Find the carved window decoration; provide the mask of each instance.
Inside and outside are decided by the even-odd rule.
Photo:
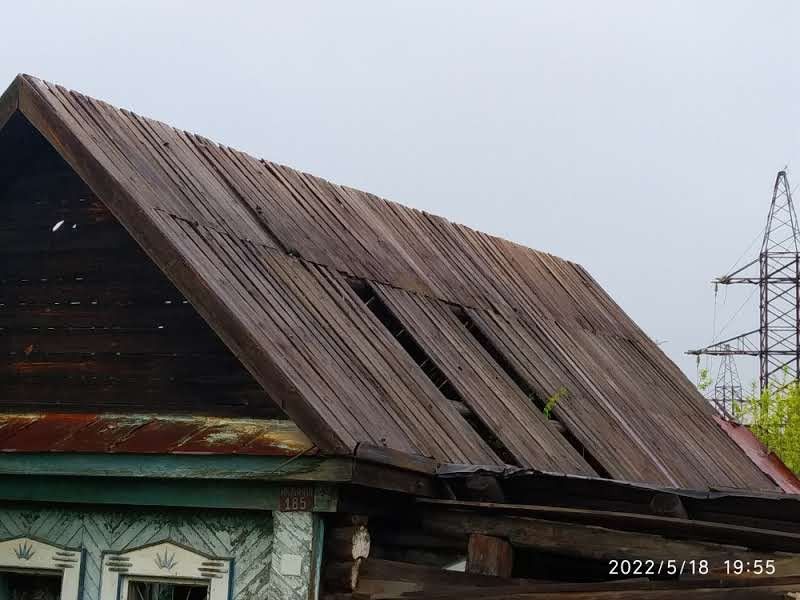
[[[81,573],[82,553],[76,550],[54,546],[32,538],[22,537],[0,541],[0,574],[6,573],[15,574],[23,577],[37,575],[44,579],[55,577],[60,578],[60,600],[78,600]]]
[[[102,565],[101,596],[102,600],[214,600],[228,600],[231,574],[230,559],[223,559],[206,556],[171,542],[164,542],[122,553],[108,553],[104,555]]]

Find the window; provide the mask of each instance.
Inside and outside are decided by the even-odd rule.
[[[130,579],[124,587],[125,594],[120,600],[208,600],[208,585],[202,582],[160,581],[137,579]]]
[[[220,559],[199,554],[189,549],[171,542],[164,542],[122,553],[108,553],[103,556],[101,600],[228,600],[230,584],[230,559]]]
[[[46,574],[27,574],[16,572],[0,572],[0,600],[58,600],[61,592],[62,577],[58,575]]]
[[[82,555],[79,551],[53,546],[32,538],[23,537],[0,541],[0,599],[7,600],[78,600]]]

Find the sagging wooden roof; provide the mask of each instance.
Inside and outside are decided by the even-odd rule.
[[[551,471],[689,487],[723,486],[766,489],[775,487],[713,421],[711,409],[681,372],[614,302],[581,266],[281,165],[259,159],[30,76],[19,76],[0,100],[0,126],[20,113],[59,153],[252,374],[268,395],[324,453],[352,454],[361,443],[451,463],[513,465]]]

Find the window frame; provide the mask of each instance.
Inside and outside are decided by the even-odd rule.
[[[123,552],[103,552],[100,596],[100,600],[128,600],[129,583],[136,580],[180,584],[208,585],[207,600],[228,600],[231,583],[231,559],[208,556],[170,541],[165,541]]]
[[[136,582],[153,583],[160,583],[176,585],[195,586],[203,586],[207,588],[206,600],[210,599],[210,584],[208,580],[187,579],[178,577],[173,578],[157,577],[145,577],[133,575],[123,577],[120,583],[120,600],[129,600],[131,584]]]
[[[0,540],[0,572],[12,572],[22,574],[31,574],[60,575],[61,581],[60,600],[79,600],[79,595],[81,584],[83,553],[79,550],[60,546],[56,546],[32,537],[23,536],[8,539]]]

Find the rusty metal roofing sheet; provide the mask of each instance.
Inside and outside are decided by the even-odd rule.
[[[715,416],[715,419],[720,426],[765,474],[778,484],[783,491],[794,494],[800,494],[800,480],[780,459],[774,452],[769,451],[748,427],[730,422],[719,416]]]
[[[70,414],[47,413],[43,414],[0,414],[0,452],[38,453],[43,452],[166,454],[187,454],[293,456],[299,453],[312,454],[316,452],[313,443],[289,421],[200,417],[179,417],[175,416]]]

